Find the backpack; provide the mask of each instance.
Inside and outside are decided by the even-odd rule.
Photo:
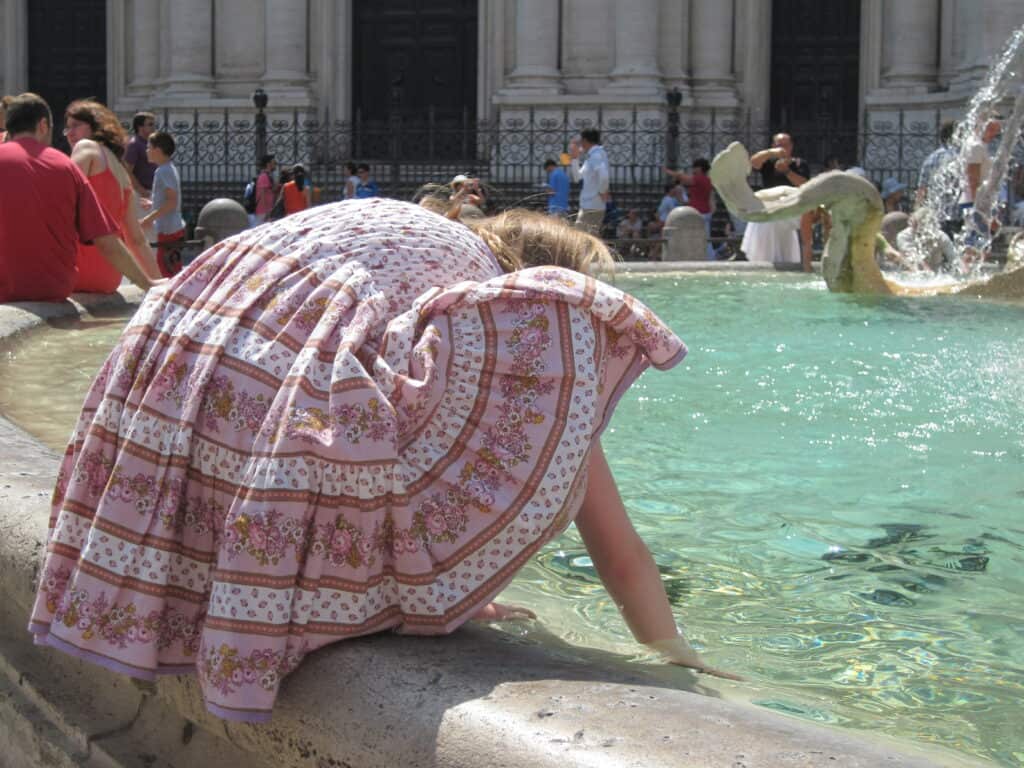
[[[256,207],[256,179],[254,178],[248,182],[244,190],[242,204],[247,213],[255,213]]]

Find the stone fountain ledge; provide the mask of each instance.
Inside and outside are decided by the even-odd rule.
[[[672,667],[629,665],[618,657],[568,646],[553,636],[540,645],[484,626],[472,625],[444,638],[416,638],[387,634],[341,642],[310,655],[284,683],[272,721],[266,726],[223,722],[206,712],[194,677],[163,677],[155,684],[134,684],[124,677],[32,643],[26,630],[48,518],[48,501],[59,458],[33,438],[0,417],[0,756],[5,766],[166,766],[248,765],[281,768],[365,768],[389,766],[569,768],[603,766],[871,767],[961,766],[974,764],[953,754],[932,752],[863,733],[827,728],[720,697],[728,685]],[[20,332],[49,319],[135,303],[141,294],[124,288],[120,295],[49,305],[0,305],[0,337]],[[745,687],[736,683],[733,696],[741,696]]]
[[[139,304],[144,294],[139,288],[127,284],[121,286],[116,294],[91,294],[87,293],[73,294],[70,300],[62,302],[26,302],[0,303],[0,340],[30,329],[51,320],[72,317],[84,317],[95,311],[114,311],[121,309],[128,311]]]
[[[713,273],[792,272],[801,272],[801,264],[776,264],[765,262],[693,260],[689,261],[621,261],[614,264],[614,274],[647,274],[708,272]],[[820,273],[820,262],[813,262],[813,270]]]

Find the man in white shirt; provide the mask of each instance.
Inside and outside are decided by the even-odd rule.
[[[979,134],[972,138],[964,149],[964,154],[966,161],[966,179],[961,195],[961,204],[965,206],[973,206],[979,186],[986,181],[992,165],[992,159],[989,146],[1001,132],[1001,124],[999,120],[993,118],[985,121]]]
[[[963,239],[966,260],[984,259],[990,237],[997,229],[990,217],[996,202],[997,190],[988,189],[993,160],[989,145],[998,137],[1002,130],[1001,122],[992,116],[981,121],[981,128],[966,144],[962,153],[965,159],[965,177],[959,201],[959,205],[964,222]]]
[[[605,213],[605,205],[610,196],[609,191],[610,174],[607,155],[600,143],[600,133],[597,129],[589,128],[582,131],[578,143],[574,140],[570,142],[569,153],[571,158],[570,171],[574,181],[583,183],[579,201],[579,210],[576,220],[576,227],[593,235],[599,236]],[[583,162],[581,167],[580,160],[582,153]]]

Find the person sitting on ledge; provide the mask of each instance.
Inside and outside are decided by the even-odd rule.
[[[65,136],[72,149],[71,158],[86,176],[104,210],[119,226],[119,233],[138,262],[146,265],[149,274],[158,275],[155,257],[139,224],[140,213],[129,172],[122,163],[127,137],[115,114],[103,105],[93,100],[78,100],[70,104],[65,111]],[[121,274],[101,255],[96,247],[78,244],[78,274],[73,292],[113,293],[121,283]]]
[[[103,258],[115,269],[143,289],[148,289],[159,276],[146,273],[119,238],[119,224],[106,213],[85,176],[70,158],[51,147],[53,126],[52,112],[46,102],[36,94],[24,93],[10,100],[7,115],[8,141],[0,145],[0,249],[0,302],[27,301],[63,301],[71,294],[77,278],[78,244],[94,244]]]
[[[533,618],[531,611],[492,602],[530,557],[574,520],[600,576],[635,637],[675,663],[706,673],[734,677],[709,667],[680,634],[656,564],[627,515],[599,441],[620,395],[648,365],[667,370],[684,358],[685,345],[642,303],[586,273],[612,258],[601,241],[543,213],[512,210],[495,217],[454,221],[421,206],[380,198],[323,205],[237,235],[212,247],[143,302],[91,387],[57,480],[45,554],[30,629],[38,641],[138,678],[195,670],[209,710],[224,719],[267,721],[282,681],[308,653],[337,641],[387,630],[426,635],[448,634],[470,619]],[[447,198],[431,203],[447,211]]]

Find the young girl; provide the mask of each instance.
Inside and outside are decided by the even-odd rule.
[[[682,359],[686,347],[644,305],[585,272],[611,259],[602,242],[543,214],[516,211],[464,225],[412,204],[375,199],[316,207],[216,244],[162,289],[151,291],[93,384],[57,481],[47,549],[30,628],[39,641],[137,677],[196,669],[209,710],[226,719],[268,720],[281,680],[311,651],[342,639],[390,629],[412,634],[447,634],[472,618],[503,619],[532,614],[491,602],[531,555],[575,520],[599,573],[635,636],[679,664],[713,673],[679,634],[657,567],[629,521],[598,441],[622,392],[650,364],[667,369]]]
[[[139,212],[130,177],[121,161],[127,136],[115,114],[100,103],[90,100],[78,100],[69,105],[65,112],[65,135],[72,149],[71,158],[84,173],[106,212],[121,227],[121,237],[136,261],[151,278],[159,278],[153,254],[139,224]],[[121,283],[122,275],[103,257],[95,246],[78,244],[76,292],[113,293]]]
[[[310,208],[312,204],[312,187],[307,179],[304,167],[297,164],[291,168],[289,181],[283,185],[282,190],[284,210],[285,216]]]

